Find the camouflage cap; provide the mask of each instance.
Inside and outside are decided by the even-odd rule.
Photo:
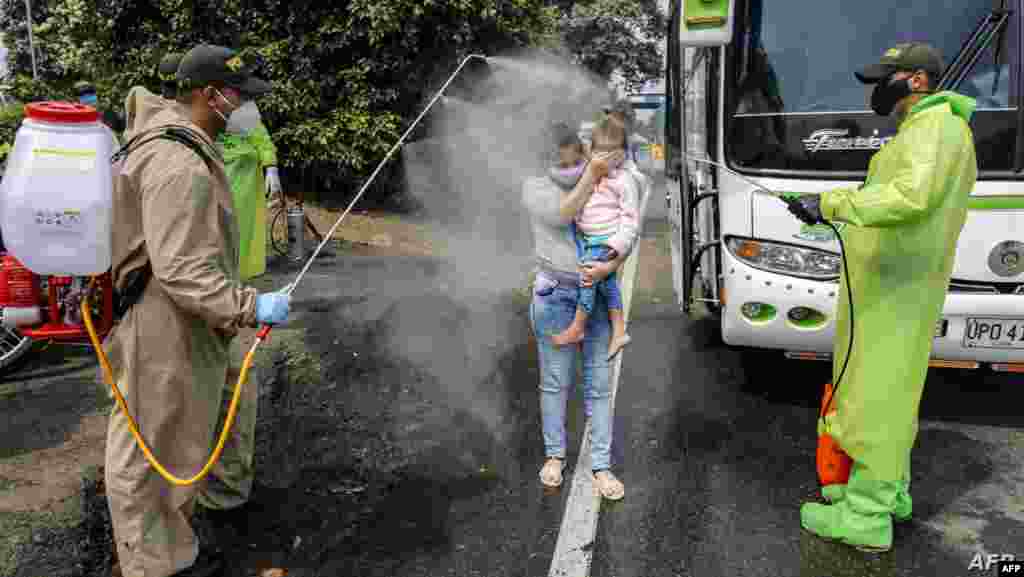
[[[876,84],[896,71],[915,71],[922,70],[928,73],[933,81],[937,81],[945,68],[939,51],[929,44],[916,42],[898,44],[885,52],[878,63],[867,66],[854,74],[863,84]]]

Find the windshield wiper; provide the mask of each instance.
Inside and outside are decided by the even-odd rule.
[[[956,90],[969,74],[997,35],[1007,26],[1012,11],[1004,9],[995,9],[983,19],[976,28],[969,39],[961,48],[956,57],[944,72],[937,87],[937,91],[950,90]]]

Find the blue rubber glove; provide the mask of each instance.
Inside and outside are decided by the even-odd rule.
[[[282,190],[278,170],[276,166],[266,167],[265,174],[265,196],[269,198],[276,194],[280,194]]]
[[[256,306],[256,319],[259,324],[276,325],[283,324],[287,321],[290,310],[290,296],[279,292],[262,294],[257,297]]]

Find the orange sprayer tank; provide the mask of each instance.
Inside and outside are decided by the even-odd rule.
[[[816,454],[816,462],[819,479],[823,486],[835,484],[844,484],[848,482],[852,466],[852,460],[828,433],[820,434]],[[832,405],[833,388],[831,383],[825,385],[820,414],[823,416],[827,414],[828,405]]]

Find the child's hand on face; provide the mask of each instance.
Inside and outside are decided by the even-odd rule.
[[[615,170],[621,167],[624,161],[625,157],[624,151],[620,150],[605,152],[597,154],[592,158],[591,165],[594,171],[593,175],[597,180],[608,175],[610,171]]]
[[[614,171],[619,169],[623,166],[625,158],[625,151],[620,149],[621,150],[614,151],[608,162],[609,167],[610,171]]]

